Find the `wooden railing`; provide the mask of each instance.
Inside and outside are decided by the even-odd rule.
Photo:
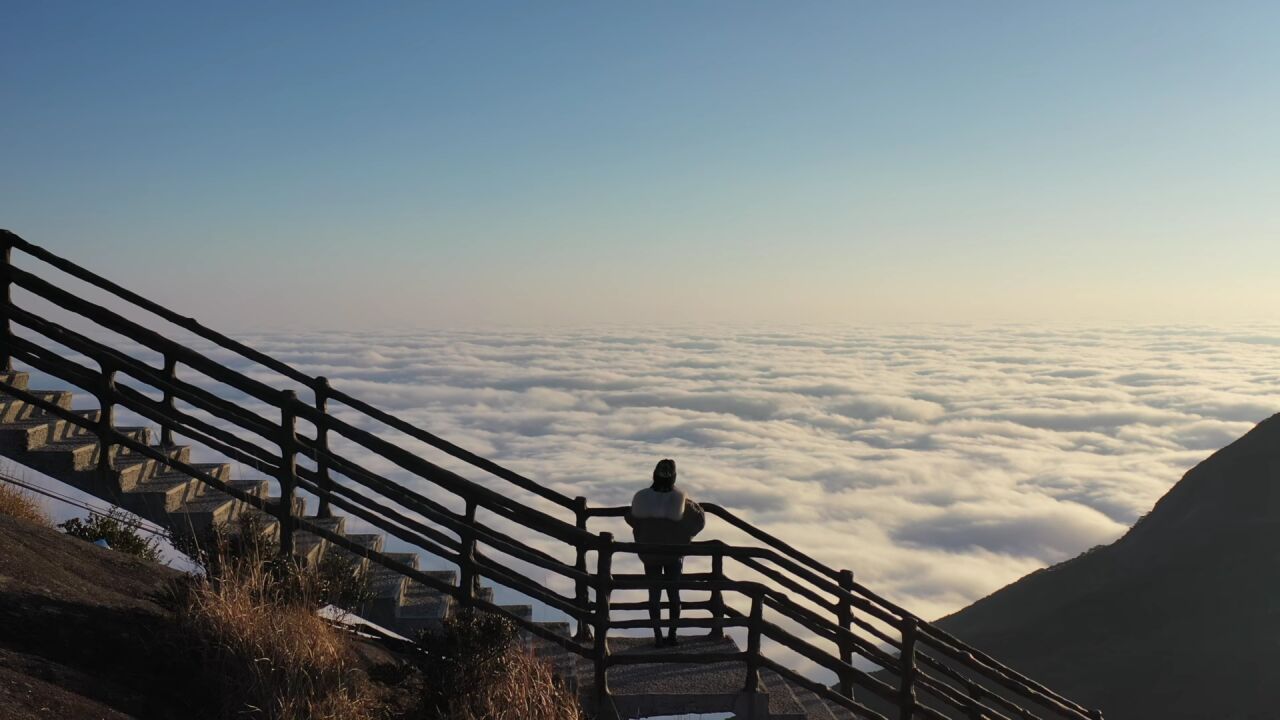
[[[608,668],[624,664],[743,662],[747,669],[744,692],[758,692],[758,670],[767,669],[865,718],[1101,719],[1101,715],[1020,674],[856,583],[851,571],[833,569],[713,503],[703,505],[709,515],[754,543],[738,545],[709,540],[678,547],[623,542],[588,527],[593,519],[622,516],[624,508],[591,507],[585,498],[565,495],[455,445],[256,350],[178,314],[8,232],[0,231],[0,367],[10,368],[14,360],[89,392],[102,409],[96,422],[3,382],[0,389],[94,434],[100,442],[100,483],[117,483],[116,466],[123,454],[145,458],[186,474],[279,520],[281,553],[292,556],[295,532],[305,531],[469,605],[506,616],[528,632],[592,662],[597,708],[609,712]],[[615,600],[615,593],[648,589],[653,583],[642,575],[616,572],[617,560],[641,553],[709,558],[710,572],[691,572],[662,586],[708,594],[682,606],[698,613],[662,626],[745,634],[745,649],[732,653],[610,653],[610,632],[652,627],[648,618],[627,618],[649,603]],[[300,491],[316,497],[322,518],[336,508],[409,545],[459,567],[459,584],[451,585],[295,514],[294,496]],[[136,320],[88,299],[12,262],[15,251],[112,296],[134,313],[141,310],[247,362],[253,372],[235,369]],[[274,478],[281,494],[276,502],[250,494],[169,452],[176,435]],[[573,618],[578,632],[566,638],[479,597],[475,590],[481,577]],[[162,360],[153,364],[12,301],[15,287],[96,330],[123,336]],[[160,426],[161,446],[149,446],[117,430],[113,411],[119,406]],[[388,435],[427,445],[483,473],[487,484],[473,481],[390,440]],[[774,650],[778,647],[837,678],[833,688],[785,665]],[[249,401],[234,402],[202,386],[220,382]],[[378,468],[389,463],[412,484],[395,480]],[[525,567],[542,570],[561,581],[534,580]],[[252,376],[266,373],[281,376],[282,389]],[[574,587],[571,597],[552,590],[556,584]],[[310,391],[311,403],[300,399],[297,390]],[[298,430],[301,422],[314,428],[310,435]]]

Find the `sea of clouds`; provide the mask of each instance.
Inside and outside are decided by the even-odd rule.
[[[622,328],[555,330],[275,333],[243,337],[244,341],[340,388],[555,489],[603,505],[624,505],[646,483],[657,458],[676,458],[682,484],[693,497],[721,504],[832,566],[852,568],[861,582],[927,618],[946,614],[1032,571],[1116,539],[1193,465],[1280,409],[1280,327],[1114,327],[950,326],[761,328],[722,327]]]
[[[682,485],[694,498],[720,504],[831,566],[852,569],[860,582],[928,619],[948,614],[1028,573],[1117,538],[1191,467],[1280,409],[1280,326],[996,326],[914,325],[894,327],[623,327],[541,330],[262,333],[239,339],[376,406],[572,497],[585,495],[593,505],[624,505],[648,480],[658,458],[676,458]],[[376,471],[440,497],[420,479],[347,442],[342,448]],[[502,484],[425,446],[386,436],[494,488]],[[207,354],[275,385],[281,379],[226,351],[195,342]],[[158,366],[160,358],[117,337],[105,339]],[[182,368],[182,377],[225,395],[229,389]],[[742,537],[714,520],[702,539]],[[351,423],[378,430],[350,409],[337,404],[332,410]],[[232,392],[229,396],[274,419],[275,410]],[[57,387],[58,381],[36,373],[32,387]],[[547,576],[546,584],[571,596],[565,580]],[[626,534],[625,525],[591,527]]]

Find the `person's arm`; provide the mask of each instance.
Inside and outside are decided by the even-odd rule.
[[[694,501],[688,500],[686,504],[686,508],[681,520],[683,526],[685,531],[691,539],[703,530],[705,526],[705,514],[702,508]]]

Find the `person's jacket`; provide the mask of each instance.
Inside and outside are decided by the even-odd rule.
[[[663,492],[647,488],[636,493],[626,515],[626,521],[632,527],[634,539],[637,543],[672,544],[687,544],[705,527],[705,517],[703,509],[680,489]],[[641,560],[647,562],[660,562],[664,559],[672,559],[677,556],[642,555]]]

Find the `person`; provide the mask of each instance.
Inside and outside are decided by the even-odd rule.
[[[688,544],[705,526],[705,518],[703,509],[681,490],[675,488],[677,473],[674,459],[663,459],[654,467],[652,485],[636,493],[626,515],[626,521],[632,528],[635,542],[643,543],[677,545]],[[680,602],[679,589],[673,585],[666,586],[672,624],[664,642],[661,631],[660,613],[661,583],[679,581],[683,567],[683,556],[672,554],[640,554],[646,576],[653,584],[649,589],[649,614],[654,627],[655,647],[678,645],[676,623],[680,616]]]

